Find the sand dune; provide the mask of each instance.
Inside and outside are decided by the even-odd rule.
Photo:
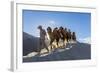
[[[67,47],[65,49],[57,48],[52,51],[48,53],[44,50],[43,49],[41,55],[37,55],[37,53],[36,52],[32,52],[25,57],[25,55],[23,58],[23,62],[34,62],[49,61],[54,61],[69,60],[80,60],[87,59],[91,59],[91,48],[90,44],[80,43],[79,42],[75,43],[67,44]]]

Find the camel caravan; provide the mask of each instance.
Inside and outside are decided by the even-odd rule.
[[[49,52],[48,46],[47,46],[45,41],[46,39],[46,37],[50,42],[49,43],[49,47],[52,51],[54,48],[66,48],[67,46],[67,44],[69,44],[73,42],[74,44],[76,41],[76,33],[75,32],[71,32],[71,30],[61,26],[62,27],[55,27],[53,30],[51,27],[47,27],[47,30],[43,29],[42,26],[38,26],[38,28],[40,31],[40,47],[44,46],[47,50]],[[41,51],[40,49],[39,53]],[[49,37],[47,37],[47,36],[48,36]]]

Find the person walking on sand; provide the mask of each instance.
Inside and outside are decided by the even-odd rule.
[[[40,34],[39,45],[40,43],[39,48],[39,55],[40,53],[42,48],[46,48],[46,49],[49,53],[49,50],[45,42],[46,31],[43,29],[41,25],[39,26],[38,27],[39,31],[40,29]]]

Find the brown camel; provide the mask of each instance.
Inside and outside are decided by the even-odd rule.
[[[60,36],[58,28],[56,28],[58,27],[54,28],[53,32],[54,38],[55,38],[57,47],[59,47],[58,43],[59,43]]]
[[[68,42],[72,41],[71,40],[71,32],[69,28],[68,30]]]
[[[59,29],[59,33],[62,41],[63,41],[63,46],[66,46],[66,41],[65,43],[67,36],[65,29],[61,26]]]
[[[76,39],[76,35],[75,32],[72,32],[72,39],[75,43]]]
[[[47,30],[48,36],[49,34],[50,42],[50,47],[52,51],[53,46],[52,48],[52,43],[53,43],[55,38],[54,37],[51,27],[48,27]]]
[[[54,41],[56,41],[57,48],[59,45],[58,44],[60,37],[57,26],[56,28],[54,28],[53,32],[50,26],[49,28],[48,26],[47,30],[48,36],[49,34],[50,42],[50,47],[52,51],[53,47],[54,46],[52,46]]]

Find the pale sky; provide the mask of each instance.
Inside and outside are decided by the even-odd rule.
[[[28,33],[34,36],[38,37],[39,35],[39,30],[36,28],[40,25],[42,25],[42,27],[46,30],[48,26],[52,27],[52,28],[56,27],[60,27],[61,26],[65,27],[69,29],[72,29],[70,30],[76,32],[77,37],[78,41],[80,39],[84,39],[90,37],[91,37],[91,13],[87,13],[71,12],[60,12],[48,11],[44,11],[28,10],[23,10],[23,31]]]

